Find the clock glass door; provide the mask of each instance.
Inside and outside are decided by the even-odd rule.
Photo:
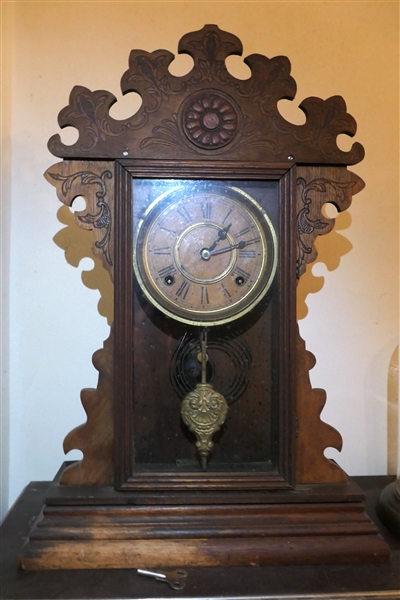
[[[279,397],[279,323],[282,318],[279,299],[280,217],[280,181],[254,181],[228,180],[220,181],[141,178],[132,178],[133,361],[132,366],[132,461],[135,469],[131,479],[137,484],[145,474],[175,474],[178,488],[180,479],[187,482],[187,476],[212,479],[213,474],[261,473],[272,475],[278,473],[280,420]],[[194,434],[181,416],[181,402],[201,381],[202,376],[226,401],[228,409],[224,422],[212,437],[213,446],[202,467]],[[206,363],[202,373],[201,335],[206,335]],[[198,419],[209,419],[199,408]]]

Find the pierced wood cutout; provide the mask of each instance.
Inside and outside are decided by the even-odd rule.
[[[60,484],[65,485],[112,485],[114,472],[113,453],[114,432],[113,421],[113,336],[111,328],[110,336],[104,343],[103,349],[96,351],[93,356],[93,365],[99,373],[97,389],[82,389],[81,398],[82,405],[87,415],[87,422],[73,429],[64,439],[63,448],[66,454],[75,448],[83,452],[83,459],[66,468],[61,475]]]
[[[346,482],[347,478],[346,473],[335,463],[324,456],[324,450],[331,447],[341,452],[342,446],[342,438],[339,432],[334,428],[320,419],[320,415],[325,405],[327,396],[324,389],[312,389],[308,373],[316,364],[315,356],[306,349],[305,343],[298,332],[297,341],[297,387],[296,410],[297,414],[296,463],[296,482],[301,483],[335,483]]]
[[[84,389],[81,393],[81,403],[87,415],[87,422],[75,428],[66,436],[63,446],[65,454],[74,449],[82,451],[83,459],[67,468],[62,474],[60,483],[67,485],[113,485],[113,442],[114,438],[113,423],[113,341],[112,331],[102,350],[93,353],[93,364],[99,372],[98,389]],[[87,203],[85,210],[74,212],[76,223],[85,230],[94,230],[96,239],[93,245],[93,253],[100,257],[105,268],[113,281],[113,227],[114,205],[114,163],[110,162],[71,161],[55,164],[46,171],[45,178],[56,187],[58,200],[70,207],[77,196],[83,196]]]
[[[326,401],[326,392],[321,389],[312,389],[308,373],[316,363],[314,355],[306,349],[304,341],[298,332],[297,337],[297,392],[296,405],[298,424],[298,433],[296,441],[296,478],[299,483],[345,482],[347,478],[345,472],[337,465],[324,456],[324,449],[331,447],[340,451],[342,447],[342,436],[331,426],[321,421],[320,416]],[[349,208],[353,196],[364,188],[364,182],[352,172],[339,167],[297,167],[295,171],[296,201],[296,239],[297,245],[296,274],[298,279],[305,272],[307,264],[314,262],[317,257],[317,250],[314,244],[317,236],[329,233],[334,227],[335,219],[322,215],[322,208],[325,203],[333,203],[339,212]]]
[[[229,55],[242,55],[242,44],[236,36],[220,30],[216,25],[206,25],[202,30],[184,35],[179,44],[178,53],[193,57],[194,65],[190,72],[180,77],[172,75],[168,68],[175,56],[165,49],[150,53],[135,49],[130,53],[129,68],[122,77],[121,85],[122,93],[137,92],[143,101],[137,113],[124,120],[113,119],[108,112],[117,100],[113,94],[102,90],[93,91],[81,86],[73,87],[69,105],[60,112],[58,121],[61,128],[72,126],[79,131],[77,143],[69,146],[62,143],[58,134],[50,138],[48,148],[54,155],[65,158],[125,158],[192,159],[199,155],[224,158],[227,152],[232,160],[259,160],[263,161],[354,165],[363,159],[364,149],[358,142],[347,153],[339,149],[336,142],[338,134],[355,135],[357,122],[347,113],[344,100],[337,95],[325,100],[313,97],[303,100],[299,108],[307,115],[304,125],[295,125],[285,120],[278,111],[277,103],[282,99],[294,100],[297,85],[290,75],[290,61],[281,55],[270,59],[260,54],[250,55],[243,60],[251,70],[251,77],[245,80],[237,79],[226,70],[225,60]]]
[[[93,246],[93,253],[100,257],[112,280],[113,280],[113,221],[114,205],[113,201],[114,193],[114,162],[69,161],[55,164],[46,171],[44,175],[47,181],[56,187],[58,199],[67,206],[72,206],[75,199],[79,196],[84,197],[87,203],[85,210],[74,212],[75,219],[78,225],[87,230],[91,230],[95,232],[96,241]]]
[[[352,196],[362,190],[365,184],[358,176],[347,170],[335,167],[310,167],[303,168],[299,166],[296,170],[296,204],[297,224],[296,233],[297,245],[296,274],[298,278],[305,272],[307,264],[314,262],[317,257],[317,251],[314,245],[317,236],[329,233],[334,227],[335,219],[324,216],[321,211],[324,204],[333,203],[339,212],[348,209],[351,203]]]

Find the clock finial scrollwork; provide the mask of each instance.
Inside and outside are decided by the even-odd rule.
[[[333,203],[339,211],[345,210],[351,205],[352,196],[364,187],[363,181],[351,172],[332,167],[327,169],[318,168],[318,177],[310,178],[310,168],[303,172],[302,168],[297,169],[298,176],[296,180],[297,192],[297,215],[296,238],[297,247],[296,268],[296,275],[298,279],[304,272],[308,263],[312,263],[317,258],[317,252],[314,243],[317,236],[329,233],[334,227],[335,219],[322,216],[322,206],[326,203]],[[320,176],[325,173],[326,177]]]
[[[96,238],[93,249],[102,260],[112,279],[113,275],[113,225],[112,221],[113,207],[113,195],[114,167],[113,163],[87,162],[81,162],[78,169],[76,164],[64,162],[54,165],[45,174],[46,179],[57,187],[57,193],[59,200],[68,206],[72,206],[74,199],[81,195],[85,198],[87,204],[84,210],[75,212],[75,219],[79,226],[89,230],[94,230]]]
[[[229,151],[231,160],[243,160],[288,162],[291,155],[298,164],[354,164],[362,160],[364,153],[363,147],[357,142],[346,152],[337,147],[337,137],[341,134],[352,136],[356,133],[356,121],[347,112],[345,101],[337,95],[325,100],[313,97],[303,99],[299,107],[306,114],[306,122],[301,125],[290,123],[279,112],[278,104],[281,99],[294,100],[296,92],[296,82],[290,74],[291,68],[290,61],[284,56],[269,58],[260,54],[252,54],[244,59],[252,74],[244,81],[231,74],[226,65],[228,55],[242,55],[242,44],[236,36],[221,30],[215,25],[207,25],[202,29],[185,35],[179,43],[178,52],[187,54],[192,57],[194,64],[189,72],[181,76],[175,76],[168,70],[175,56],[167,50],[157,50],[151,53],[140,50],[131,50],[128,70],[122,75],[121,88],[123,94],[134,92],[141,96],[142,104],[136,113],[124,120],[117,120],[110,116],[110,110],[117,100],[113,94],[103,90],[92,91],[81,86],[73,87],[68,106],[61,110],[58,121],[61,128],[69,126],[75,127],[79,133],[78,141],[70,146],[63,144],[58,134],[51,137],[48,146],[53,155],[66,158],[118,159],[139,156],[143,158],[168,158],[170,146],[175,148],[175,158],[191,158],[197,153],[211,157]],[[208,116],[199,115],[199,127],[192,129],[184,110],[183,122],[177,123],[184,107],[196,98],[209,97],[213,94],[228,97],[233,118],[227,125],[219,110],[206,111]]]

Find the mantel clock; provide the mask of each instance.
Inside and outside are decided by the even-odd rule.
[[[49,140],[49,150],[63,160],[50,168],[45,175],[64,204],[71,206],[77,195],[86,198],[86,209],[74,213],[77,224],[95,232],[94,253],[100,257],[114,284],[115,317],[110,336],[92,358],[99,375],[98,388],[81,392],[88,421],[68,434],[63,448],[82,450],[83,460],[68,466],[47,493],[46,505],[21,554],[20,565],[26,569],[257,565],[299,563],[380,561],[388,559],[388,549],[363,511],[363,496],[338,465],[324,456],[325,447],[341,448],[341,435],[319,419],[326,393],[311,387],[308,374],[315,361],[299,335],[296,318],[296,286],[308,263],[316,260],[315,238],[332,230],[335,221],[321,213],[324,203],[333,203],[339,211],[347,209],[364,182],[346,168],[361,161],[365,152],[358,142],[345,153],[336,144],[338,134],[354,135],[356,126],[341,97],[305,99],[300,106],[307,119],[301,126],[287,122],[278,111],[279,99],[294,99],[296,88],[287,58],[254,54],[244,59],[252,74],[247,80],[236,79],[225,66],[227,56],[242,53],[241,40],[212,24],[183,36],[177,52],[191,55],[194,67],[185,76],[173,76],[168,67],[175,56],[164,49],[150,53],[133,49],[121,84],[123,93],[137,92],[143,104],[132,117],[118,122],[108,112],[117,99],[108,92],[75,87],[59,117],[60,127],[74,126],[80,134],[74,145],[64,145],[57,134]]]

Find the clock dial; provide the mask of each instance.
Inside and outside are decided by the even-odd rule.
[[[215,325],[238,318],[255,306],[267,292],[275,273],[277,261],[277,246],[275,233],[267,214],[253,198],[238,187],[191,182],[181,182],[174,188],[163,194],[150,204],[138,224],[134,246],[134,268],[139,283],[146,297],[164,313],[183,322],[198,325]]]

